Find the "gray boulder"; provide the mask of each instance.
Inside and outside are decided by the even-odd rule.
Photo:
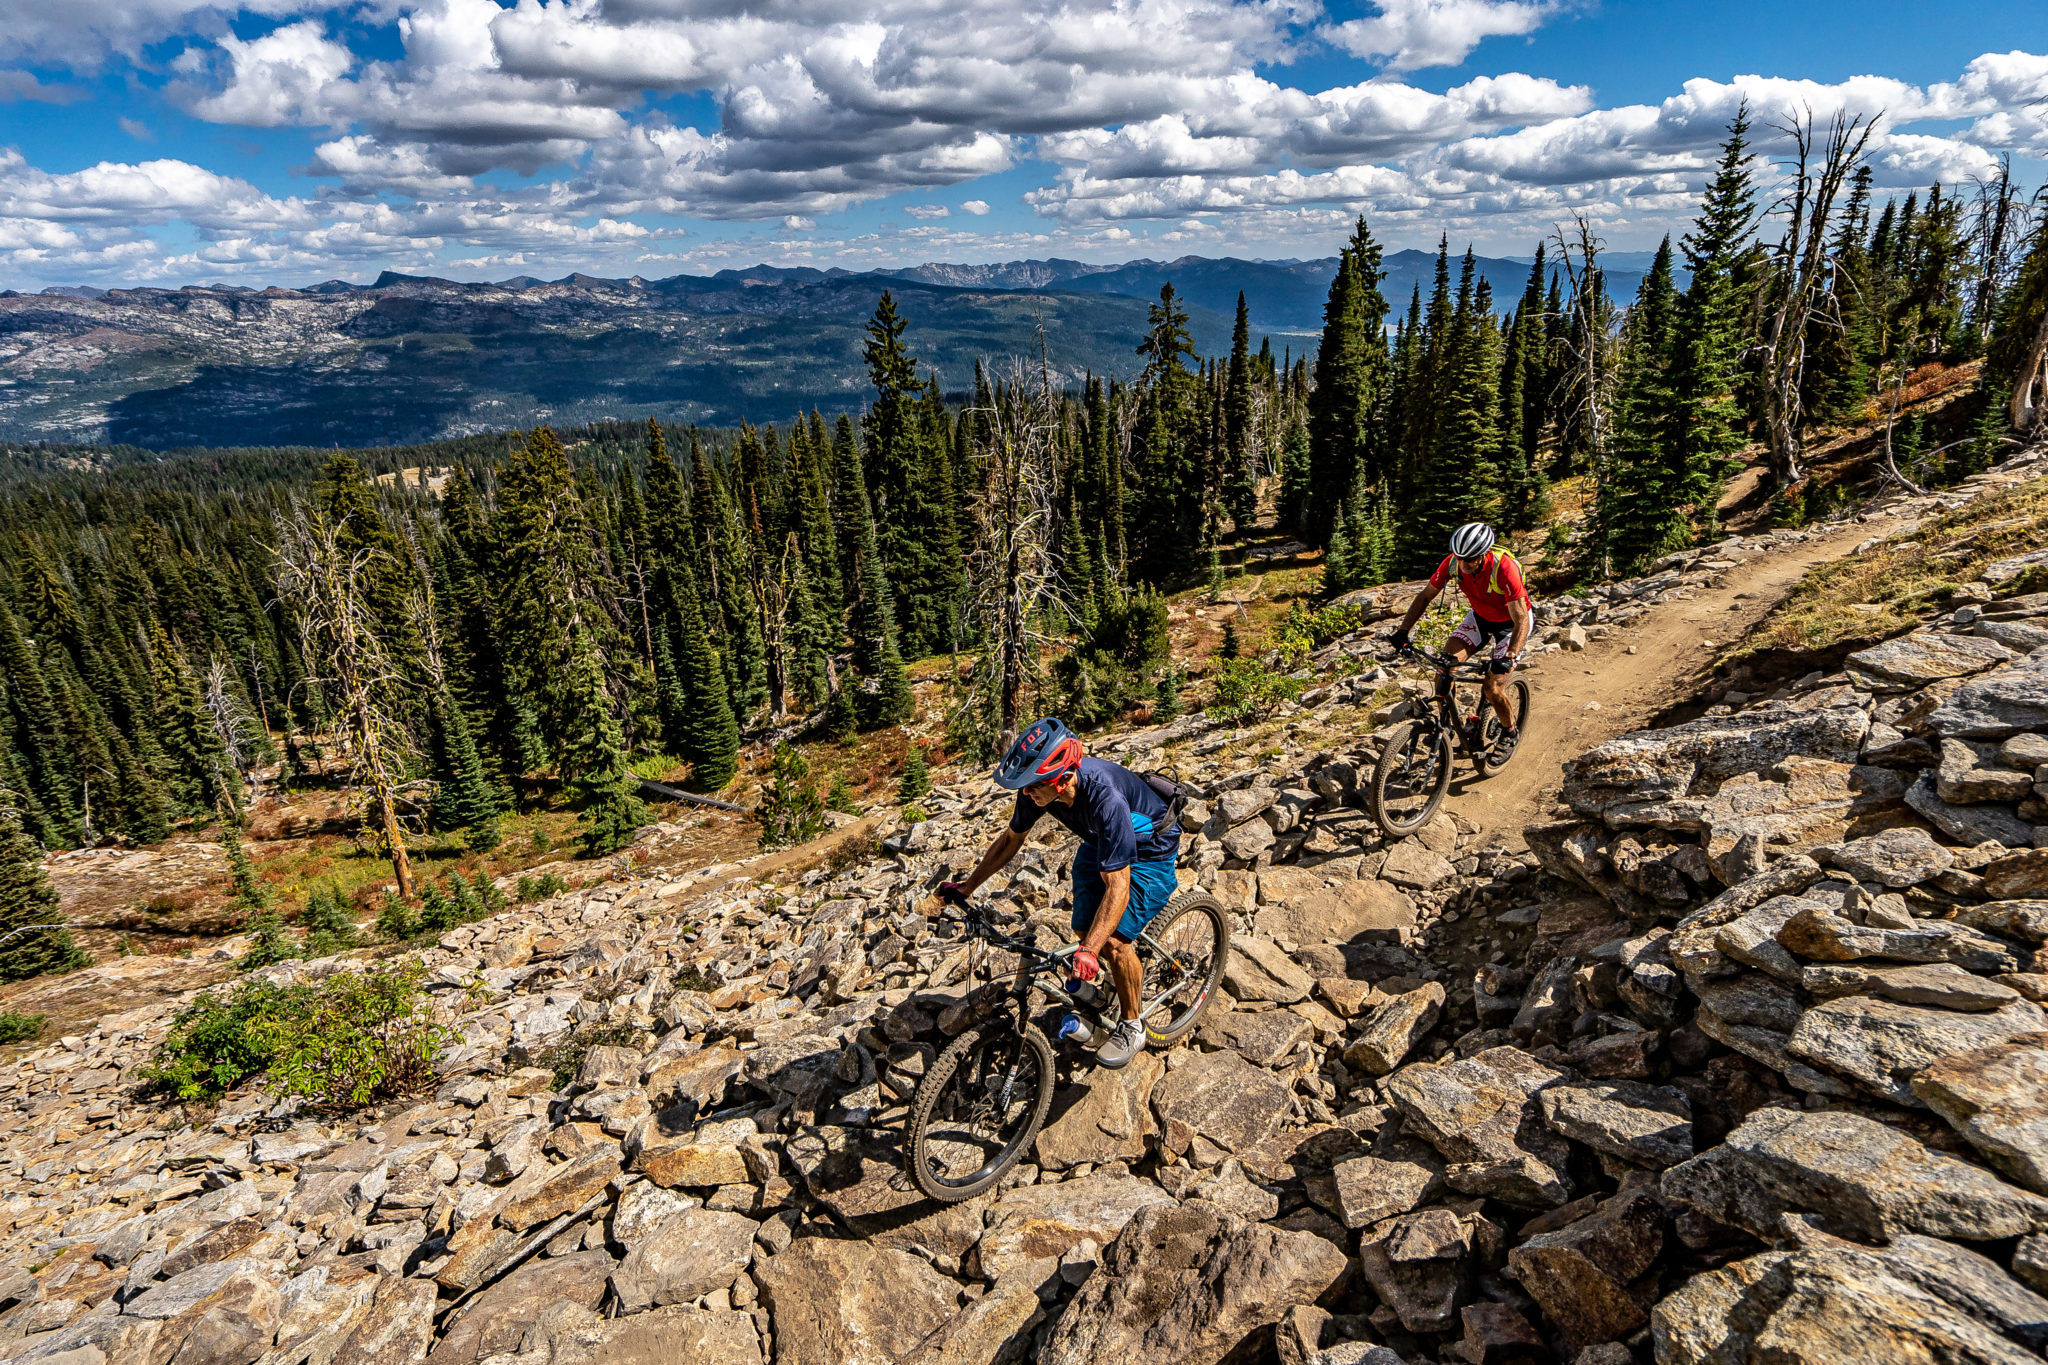
[[[2048,1200],[2005,1183],[1977,1166],[1932,1151],[1900,1130],[1851,1113],[1764,1108],[1750,1115],[1721,1145],[1667,1171],[1662,1178],[1662,1194],[1720,1222],[1769,1238],[1778,1236],[1786,1210],[1808,1211],[1815,1226],[1837,1235],[1885,1242],[1909,1233],[1974,1240],[2007,1238],[2048,1227]]]
[[[1260,936],[1296,944],[1347,942],[1363,932],[1411,929],[1417,920],[1414,902],[1394,886],[1377,880],[1326,879],[1315,870],[1296,867],[1268,867],[1258,873],[1258,894],[1261,905],[1253,924]]]
[[[1495,1047],[1460,1060],[1439,1064],[1417,1063],[1397,1071],[1385,1085],[1386,1093],[1408,1121],[1409,1131],[1429,1142],[1449,1161],[1444,1177],[1454,1189],[1528,1209],[1560,1206],[1572,1196],[1565,1169],[1570,1149],[1543,1124],[1535,1096],[1565,1076],[1513,1047]]]
[[[1151,1207],[1139,1212],[1104,1251],[1097,1266],[1059,1318],[1039,1357],[1039,1365],[1090,1365],[1111,1360],[1123,1365],[1216,1365],[1254,1331],[1278,1321],[1290,1308],[1315,1302],[1345,1272],[1345,1252],[1320,1236],[1251,1223],[1203,1200]]]
[[[1539,1092],[1538,1099],[1545,1122],[1555,1132],[1599,1152],[1639,1166],[1662,1169],[1693,1157],[1692,1110],[1685,1093],[1670,1087],[1654,1087],[1630,1079],[1553,1085]]]
[[[1601,815],[1616,805],[1682,798],[1693,794],[1696,783],[1710,787],[1740,774],[1758,774],[1796,755],[1850,764],[1857,761],[1870,718],[1858,708],[1831,708],[1823,710],[1705,718],[1676,726],[1627,734],[1596,746],[1566,764],[1561,797],[1583,815]]]
[[[1632,1288],[1654,1265],[1663,1247],[1664,1215],[1656,1197],[1638,1191],[1609,1198],[1590,1213],[1560,1228],[1531,1236],[1509,1254],[1508,1268],[1574,1351],[1624,1338],[1648,1322],[1648,1304]]]
[[[1922,726],[1936,738],[2002,740],[2020,732],[2048,729],[2048,654],[2035,653],[1965,682],[1942,704],[1929,713]]]
[[[706,1294],[729,1287],[751,1262],[755,1224],[741,1214],[694,1208],[676,1215],[630,1252],[612,1275],[613,1289],[623,1312],[635,1312],[654,1306],[691,1302]]]
[[[2048,1194],[2048,1034],[2028,1034],[1988,1047],[1946,1057],[1926,1068],[1912,1081],[1913,1092],[1944,1118],[1993,1165],[2033,1191]]]
[[[1346,1065],[1379,1076],[1393,1071],[1437,1022],[1447,995],[1441,983],[1432,982],[1395,996],[1373,1009],[1366,1017],[1358,1037],[1345,1048],[1343,1055]]]
[[[2012,651],[1988,639],[1917,631],[1848,655],[1844,665],[1852,682],[1866,691],[1885,693],[1910,691],[1945,678],[1969,676],[2014,658]]]
[[[1958,842],[1973,846],[1990,840],[2011,848],[2027,848],[2032,846],[2032,828],[2008,807],[2000,804],[1958,805],[1943,800],[1937,791],[1935,774],[1924,772],[1905,795],[1906,804],[1942,832]]]
[[[1928,880],[1951,867],[1955,857],[1949,849],[1935,842],[1927,832],[1916,827],[1902,827],[1847,841],[1831,850],[1831,863],[1861,881],[1898,888]]]
[[[1835,1242],[1804,1250],[1768,1252],[1691,1278],[1657,1304],[1651,1316],[1658,1365],[1775,1365],[1779,1362],[1867,1361],[1916,1365],[2038,1365],[2048,1302],[2024,1288],[1985,1257],[1942,1241],[1911,1235],[1882,1250]]]
[[[1412,1332],[1450,1331],[1457,1322],[1457,1310],[1469,1295],[1469,1271],[1466,1263],[1472,1250],[1470,1225],[1451,1210],[1438,1205],[1393,1218],[1372,1227],[1361,1237],[1358,1248],[1360,1269],[1382,1302],[1396,1313],[1403,1327]]]
[[[1255,935],[1241,935],[1233,938],[1223,977],[1223,984],[1234,999],[1291,1004],[1307,998],[1315,986],[1313,977],[1270,940]]]
[[[1293,1108],[1292,1092],[1268,1071],[1249,1063],[1233,1051],[1186,1055],[1154,1089],[1152,1103],[1167,1149],[1183,1153],[1198,1134],[1228,1151],[1243,1152],[1272,1136]]]
[[[875,1247],[865,1241],[807,1237],[792,1241],[784,1251],[756,1263],[753,1274],[775,1325],[775,1359],[779,1365],[894,1365],[900,1355],[942,1326],[957,1310],[958,1286],[909,1252]]]
[[[1788,1054],[1812,1065],[1845,1076],[1893,1103],[1923,1108],[1910,1083],[1914,1076],[1938,1060],[2048,1028],[2048,1016],[2033,1003],[2019,999],[1993,1011],[1969,1013],[1919,1007],[1856,996],[1826,1002],[1804,1012],[1786,1044]]]

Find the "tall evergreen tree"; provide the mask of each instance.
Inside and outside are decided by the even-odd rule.
[[[1226,506],[1241,536],[1251,525],[1256,514],[1258,471],[1254,464],[1253,398],[1248,311],[1244,292],[1238,294],[1224,405],[1226,477],[1224,494]]]
[[[841,544],[852,548],[850,632],[853,640],[853,664],[864,680],[864,693],[855,699],[855,710],[865,728],[879,728],[908,720],[914,707],[908,676],[897,646],[891,589],[883,565],[861,457],[849,422],[842,416],[834,454],[841,460],[838,490],[845,518],[841,525]]]
[[[1694,488],[1683,448],[1667,439],[1673,425],[1675,404],[1671,381],[1674,354],[1676,297],[1671,246],[1668,237],[1661,245],[1625,321],[1620,374],[1607,461],[1596,503],[1597,543],[1616,572],[1632,572],[1649,559],[1690,541],[1687,514]]]
[[[1680,243],[1691,277],[1675,308],[1670,366],[1671,420],[1661,439],[1686,477],[1668,495],[1693,506],[1702,523],[1711,520],[1720,483],[1719,466],[1744,444],[1743,415],[1735,391],[1743,341],[1756,207],[1747,136],[1747,105],[1738,108],[1693,228]]]
[[[63,925],[59,896],[43,872],[41,851],[23,830],[17,810],[6,792],[0,792],[0,934],[32,925]],[[17,980],[46,973],[70,971],[89,963],[66,929],[59,927],[13,934],[0,943],[0,981]]]
[[[1190,576],[1205,538],[1203,473],[1198,448],[1201,442],[1198,405],[1202,385],[1183,360],[1193,357],[1187,315],[1170,282],[1149,310],[1147,337],[1137,350],[1147,358],[1133,437],[1135,477],[1130,496],[1129,525],[1138,580],[1159,584]]]
[[[1376,486],[1386,475],[1378,426],[1390,373],[1383,332],[1388,308],[1380,287],[1383,278],[1382,251],[1361,215],[1342,254],[1325,309],[1323,335],[1316,362],[1316,385],[1308,400],[1309,486],[1319,489],[1349,489],[1359,479]],[[1330,498],[1310,498],[1299,530],[1312,545],[1326,544],[1339,506]]]

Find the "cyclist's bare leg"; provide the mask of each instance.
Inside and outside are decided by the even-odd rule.
[[[1489,673],[1482,682],[1482,697],[1491,703],[1503,729],[1512,729],[1514,725],[1514,715],[1510,704],[1507,683],[1510,675]]]
[[[1125,1019],[1136,1019],[1141,1009],[1141,997],[1142,967],[1134,944],[1118,935],[1113,935],[1103,955],[1107,960]]]

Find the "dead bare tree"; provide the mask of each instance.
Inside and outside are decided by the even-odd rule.
[[[1057,533],[1057,456],[1061,426],[1059,395],[1047,360],[1042,328],[1038,366],[1014,358],[1008,378],[997,383],[994,406],[983,424],[985,436],[973,455],[978,476],[973,497],[974,545],[969,561],[971,606],[987,646],[976,666],[967,705],[991,708],[1002,746],[1007,747],[1021,727],[1023,707],[1041,683],[1039,660],[1047,638],[1040,626],[1049,614],[1069,615],[1069,607],[1059,589],[1054,556]]]
[[[1556,399],[1560,419],[1576,419],[1585,434],[1587,449],[1598,483],[1606,482],[1608,437],[1618,369],[1617,342],[1598,258],[1603,244],[1582,215],[1575,214],[1570,233],[1560,224],[1553,234],[1570,289],[1567,308],[1571,318],[1561,341],[1568,354]]]
[[[415,888],[399,812],[400,788],[415,742],[391,702],[410,684],[386,647],[368,599],[367,580],[380,552],[372,548],[350,549],[342,543],[346,518],[331,523],[294,497],[289,509],[276,516],[274,553],[279,600],[298,623],[308,685],[319,690],[328,711],[343,727],[349,742],[352,787],[366,802],[366,825],[372,817],[392,862],[401,896],[411,898]]]
[[[1794,487],[1803,477],[1804,382],[1809,330],[1816,316],[1834,307],[1830,284],[1834,264],[1827,250],[1827,228],[1842,186],[1861,162],[1875,122],[1863,115],[1835,114],[1824,138],[1817,140],[1811,111],[1778,128],[1792,141],[1795,152],[1790,180],[1780,206],[1786,217],[1786,231],[1767,268],[1765,326],[1761,344],[1765,398],[1765,445],[1778,490]]]
[[[1976,183],[1976,219],[1972,236],[1976,251],[1976,289],[1972,313],[1981,344],[1989,341],[1993,328],[1995,302],[2010,282],[2016,265],[2014,244],[2023,237],[2027,203],[2021,190],[2012,181],[2010,153],[2000,154],[1996,176]]]
[[[256,724],[243,702],[232,690],[232,672],[226,660],[216,655],[209,663],[201,687],[202,705],[214,734],[244,787],[248,786],[257,748],[255,742]],[[224,789],[233,790],[223,782]]]

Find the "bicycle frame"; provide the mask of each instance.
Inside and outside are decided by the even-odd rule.
[[[986,912],[970,905],[966,909],[965,923],[968,936],[1019,955],[1019,966],[1004,997],[1023,1006],[1017,1014],[1020,1031],[1029,1013],[1031,992],[1043,991],[1054,1003],[1077,1009],[1090,1008],[1063,987],[1078,943],[1047,952],[1028,939],[1002,932]],[[1158,961],[1176,966],[1183,978],[1160,992],[1151,1002],[1142,1002],[1137,1020],[1142,1022],[1175,997],[1191,978],[1177,958],[1151,936],[1149,926],[1140,930],[1138,942],[1150,948]]]
[[[1488,704],[1483,693],[1483,685],[1487,672],[1484,664],[1473,661],[1456,661],[1425,647],[1410,644],[1410,651],[1431,665],[1446,682],[1433,698],[1433,705],[1423,710],[1418,719],[1425,726],[1432,742],[1438,734],[1448,732],[1458,750],[1469,752],[1456,701],[1456,686],[1459,681],[1475,681],[1482,684],[1481,706]]]

